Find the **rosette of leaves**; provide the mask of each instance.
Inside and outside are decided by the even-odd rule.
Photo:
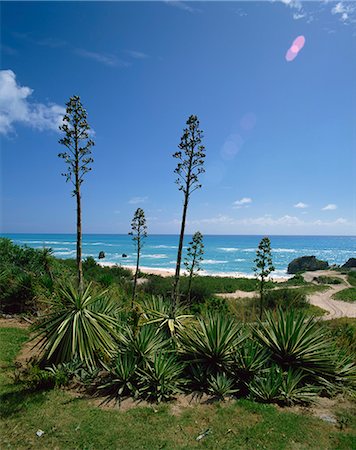
[[[90,283],[82,292],[69,283],[59,289],[57,298],[52,302],[50,313],[34,328],[37,332],[35,337],[39,337],[38,345],[43,352],[43,359],[47,362],[52,362],[56,364],[78,359],[91,368],[96,367],[100,359],[110,359],[116,351],[116,319],[112,315],[115,310],[112,300],[106,297],[106,291],[97,294]]]

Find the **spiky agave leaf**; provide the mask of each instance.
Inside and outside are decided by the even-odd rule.
[[[333,343],[324,329],[319,326],[313,317],[309,317],[304,313],[291,310],[283,312],[280,308],[275,315],[271,312],[267,312],[265,322],[261,322],[254,332],[254,336],[260,343],[263,346],[269,350],[271,354],[271,358],[285,370],[289,368],[301,369],[313,377],[321,376],[332,377],[335,375],[335,371],[334,350]]]
[[[125,353],[123,354],[119,353],[115,359],[113,365],[109,370],[108,375],[98,387],[104,394],[108,396],[107,401],[114,399],[120,402],[122,398],[131,394],[135,394],[137,390],[136,381],[135,377],[138,365],[138,360],[136,356],[131,353]]]
[[[40,337],[37,345],[43,350],[45,359],[54,363],[65,362],[78,358],[91,368],[95,367],[99,355],[109,359],[115,351],[116,321],[109,313],[112,309],[109,299],[101,303],[101,309],[97,305],[105,295],[106,291],[96,294],[90,283],[82,293],[70,284],[59,289],[59,301],[52,305],[53,309],[35,328],[36,333],[35,338]]]
[[[225,398],[234,394],[240,391],[236,387],[233,379],[224,373],[225,372],[220,373],[220,372],[215,375],[211,375],[208,380],[208,392],[216,397],[221,400],[225,400]]]
[[[232,364],[234,355],[238,347],[245,338],[238,323],[231,317],[211,313],[205,318],[200,318],[195,326],[188,328],[179,333],[179,337],[181,346],[180,350],[186,360],[201,363],[205,366],[206,370],[211,370],[212,372],[225,371],[229,371]]]
[[[152,360],[155,354],[160,351],[165,347],[168,347],[169,343],[162,333],[157,333],[157,329],[152,325],[140,326],[136,333],[130,326],[126,326],[119,331],[119,351],[122,353],[132,353],[138,359],[139,363],[149,360]]]
[[[155,324],[159,325],[160,329],[165,330],[169,335],[173,336],[178,330],[182,330],[193,317],[192,315],[185,313],[185,309],[181,306],[177,306],[174,311],[169,303],[161,296],[153,296],[145,301],[142,306],[143,312],[143,324]]]
[[[183,380],[182,373],[184,368],[184,364],[177,360],[176,356],[164,351],[160,351],[154,355],[152,361],[148,361],[144,368],[138,369],[139,383],[139,393],[145,398],[159,402],[171,399],[173,395],[181,391]]]

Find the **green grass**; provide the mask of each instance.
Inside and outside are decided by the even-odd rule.
[[[333,297],[334,299],[349,302],[355,302],[356,300],[356,287],[350,287],[352,288],[347,288],[334,294]]]
[[[319,419],[278,409],[272,405],[264,405],[245,400],[241,400],[223,404],[219,403],[199,405],[181,410],[179,414],[172,414],[170,405],[147,407],[140,407],[124,412],[115,409],[103,410],[92,405],[89,400],[77,398],[62,390],[39,392],[25,391],[21,385],[14,385],[11,379],[11,363],[27,336],[27,331],[20,329],[8,329],[0,328],[1,350],[1,373],[2,377],[0,411],[1,415],[0,448],[79,449],[141,449],[184,449],[199,448],[254,449],[258,448],[275,449],[305,448],[312,449],[345,449],[356,448],[354,416],[347,412],[342,412],[342,418],[346,428],[343,432]],[[207,429],[211,431],[200,441],[196,441],[196,437]],[[44,431],[43,437],[37,437],[36,432],[39,428]]]
[[[347,277],[348,281],[352,286],[356,287],[356,271],[354,270],[350,270]]]

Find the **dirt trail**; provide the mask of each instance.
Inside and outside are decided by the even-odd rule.
[[[313,283],[314,277],[325,276],[335,278],[339,278],[342,282],[341,284],[333,285],[329,285],[329,289],[325,291],[312,293],[307,296],[308,300],[311,304],[319,307],[329,312],[321,318],[327,320],[344,317],[356,318],[356,303],[351,303],[332,299],[332,297],[335,293],[352,286],[347,282],[347,276],[334,271],[322,270],[324,271],[319,271],[305,272],[303,275],[305,281]],[[260,294],[256,291],[250,292],[240,291],[236,291],[233,293],[228,293],[216,294],[221,297],[233,299],[236,298],[253,298]]]
[[[342,290],[351,286],[347,280],[347,276],[334,271],[316,271],[312,272],[307,272],[303,274],[305,281],[309,282],[313,282],[314,277],[323,276],[328,276],[334,278],[339,278],[343,283],[335,285],[330,285],[330,288],[326,291],[322,292],[318,292],[308,295],[308,299],[311,304],[319,307],[327,311],[329,313],[323,317],[324,320],[328,320],[343,317],[347,317],[356,318],[356,303],[351,303],[332,299],[334,294]]]

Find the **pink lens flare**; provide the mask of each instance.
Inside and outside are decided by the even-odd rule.
[[[305,37],[302,35],[296,38],[293,43],[293,46],[296,46],[298,49],[299,52],[304,46],[305,42]]]
[[[285,57],[288,62],[293,61],[304,46],[305,42],[305,37],[301,35],[296,38],[293,42],[292,46],[290,47],[286,53]]]

